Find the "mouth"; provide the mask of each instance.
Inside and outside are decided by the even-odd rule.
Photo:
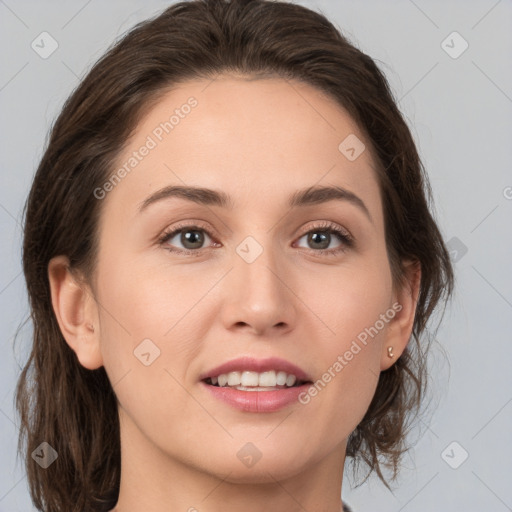
[[[215,387],[236,389],[242,391],[273,391],[299,387],[313,382],[303,379],[298,379],[294,374],[281,371],[272,370],[263,372],[245,371],[241,370],[220,374],[216,376],[208,377],[201,380],[206,384]]]
[[[292,407],[300,402],[299,397],[312,382],[311,375],[295,364],[282,358],[274,357],[259,359],[247,355],[228,361],[199,375],[200,382],[213,398],[245,413],[270,413],[279,411],[286,407]]]

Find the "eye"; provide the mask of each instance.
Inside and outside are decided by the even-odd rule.
[[[203,227],[195,225],[178,225],[163,233],[158,242],[171,252],[194,253],[199,253],[204,248],[205,238],[211,238],[210,233]],[[169,246],[175,246],[178,244],[182,244],[183,248],[174,248]]]
[[[335,255],[352,247],[354,243],[352,236],[344,229],[334,224],[328,222],[317,226],[310,230],[304,235],[301,238],[307,237],[307,243],[313,247],[314,252],[324,253],[328,255]],[[331,249],[326,248],[332,243],[332,235],[333,233],[340,243],[340,245]]]
[[[205,244],[206,239],[211,239],[213,238],[208,229],[198,225],[181,225],[175,226],[164,232],[158,241],[163,247],[171,252],[180,253],[197,256],[201,254]],[[309,250],[317,253],[329,255],[335,255],[346,250],[354,245],[354,240],[348,231],[330,222],[326,222],[314,227],[301,236],[299,241],[307,236],[307,243],[312,246]],[[332,243],[332,235],[333,233],[340,243],[337,247],[330,249],[326,248]],[[181,243],[182,248],[178,247]]]

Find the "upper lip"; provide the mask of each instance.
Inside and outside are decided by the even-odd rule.
[[[244,356],[228,361],[205,372],[200,375],[200,380],[204,380],[211,377],[216,377],[221,374],[226,374],[233,371],[253,371],[259,373],[272,370],[279,371],[283,371],[289,374],[293,374],[299,381],[310,381],[311,379],[307,373],[293,363],[277,357],[273,357],[262,359],[258,359],[248,356]]]

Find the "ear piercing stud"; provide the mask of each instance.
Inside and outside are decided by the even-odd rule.
[[[393,351],[393,347],[391,346],[390,345],[387,349],[388,353],[388,357],[393,358],[394,356]]]

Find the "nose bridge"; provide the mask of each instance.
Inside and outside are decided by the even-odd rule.
[[[267,233],[264,237],[258,234],[258,239],[254,236],[248,236],[236,247],[235,272],[240,276],[241,282],[245,284],[242,288],[255,297],[253,298],[269,299],[276,298],[283,293],[283,285],[281,279],[278,278],[280,271],[282,258],[278,254],[279,249],[272,246],[274,243],[272,235]]]
[[[293,300],[294,296],[286,285],[287,279],[286,264],[284,260],[284,255],[279,254],[279,248],[272,248],[275,241],[271,233],[266,233],[247,237],[236,246],[233,261],[233,270],[230,274],[228,286],[229,306],[228,322],[236,323],[241,322],[252,325],[256,329],[261,330],[283,323],[288,324],[292,323],[294,307]]]

